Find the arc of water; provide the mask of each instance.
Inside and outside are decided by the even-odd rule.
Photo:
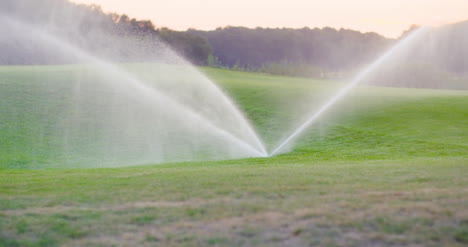
[[[248,127],[247,131],[249,135],[253,136],[254,141],[256,145],[256,146],[262,154],[261,156],[263,157],[267,157],[268,153],[262,140],[254,129],[253,129],[251,124],[242,112],[238,110],[238,109],[228,97],[225,93],[222,93],[221,89],[215,84],[210,82],[209,86],[214,90],[220,93],[221,95],[221,99],[223,103],[227,104],[236,110],[234,110],[233,114],[240,120],[242,124]],[[201,74],[201,72],[197,70],[196,71],[196,72]]]
[[[136,79],[130,73],[123,71],[115,66],[105,62],[91,55],[80,49],[69,44],[46,32],[41,32],[18,21],[7,18],[8,21],[30,32],[51,42],[55,45],[71,52],[75,55],[91,62],[105,69],[110,69],[114,71],[118,71],[119,75],[117,75],[133,83],[129,84],[151,99],[158,102],[161,101],[166,101],[178,110],[188,118],[204,123],[208,128],[212,128],[217,135],[221,137],[227,138],[234,143],[249,153],[256,156],[262,157],[266,157],[267,153],[265,149],[257,135],[253,135],[255,143],[258,147],[255,147],[251,144],[243,140],[224,129],[211,122],[209,119],[185,106],[181,103],[172,98],[161,93],[154,88],[145,85]],[[250,133],[255,133],[254,131],[247,121],[242,121],[242,123],[247,125]],[[224,95],[223,100],[228,100]],[[236,116],[242,116],[239,112]]]
[[[218,136],[224,137],[229,139],[237,145],[250,153],[255,154],[255,156],[261,156],[259,157],[267,156],[267,153],[261,149],[259,150],[251,144],[243,140],[222,128],[213,123],[202,115],[194,111],[175,100],[170,97],[163,94],[151,87],[146,86],[137,80],[133,78],[131,74],[122,71],[118,71],[133,83],[131,84],[142,93],[147,95],[149,100],[155,101],[155,103],[160,103],[161,101],[165,101],[170,104],[178,110],[184,115],[188,118],[205,124],[205,126],[214,130]],[[96,61],[92,61],[99,64],[97,65],[112,68],[115,66],[100,62],[102,61]]]
[[[374,62],[369,66],[361,72],[351,81],[347,85],[341,89],[330,99],[321,106],[318,111],[314,112],[310,117],[297,128],[281,143],[268,155],[270,157],[275,155],[279,152],[288,144],[297,138],[301,134],[321,116],[325,112],[332,106],[345,96],[355,87],[366,77],[386,61],[396,52],[406,46],[423,33],[429,28],[426,27],[421,27],[396,44],[382,55]]]

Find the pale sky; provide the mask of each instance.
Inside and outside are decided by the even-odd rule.
[[[100,5],[105,12],[123,13],[138,19],[149,19],[158,27],[166,27],[177,30],[184,30],[191,28],[210,30],[220,27],[229,26],[262,27],[282,27],[301,28],[306,26],[311,28],[320,27],[348,28],[365,32],[373,31],[389,37],[397,37],[412,24],[436,26],[460,21],[468,20],[468,0],[133,0],[72,0],[73,2]]]

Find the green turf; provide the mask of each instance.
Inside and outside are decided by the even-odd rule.
[[[156,246],[347,246],[380,245],[465,246],[468,242],[468,93],[464,91],[427,90],[360,87],[333,109],[299,141],[297,146],[290,152],[276,157],[238,160],[149,165],[140,167],[93,169],[14,169],[28,167],[26,162],[19,164],[8,163],[10,153],[0,149],[0,246]],[[271,148],[297,119],[297,114],[320,102],[339,85],[334,82],[269,76],[205,68],[201,69],[233,97]],[[15,89],[15,82],[35,78],[37,73],[53,73],[60,79],[64,67],[14,68],[0,68],[0,83],[8,83],[10,91]],[[23,127],[28,128],[32,120],[24,120]],[[0,136],[5,137],[8,133],[0,129]],[[32,139],[21,139],[25,146]]]

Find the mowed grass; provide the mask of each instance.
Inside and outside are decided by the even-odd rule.
[[[0,194],[0,246],[304,246],[376,246],[383,245],[464,246],[468,244],[468,129],[468,93],[464,91],[449,91],[360,87],[335,107],[305,134],[291,152],[269,158],[149,165],[137,167],[92,169],[16,169],[10,164],[0,163]],[[271,148],[299,121],[302,112],[312,111],[314,107],[328,97],[339,84],[327,81],[270,76],[213,69],[201,70],[232,96]],[[27,77],[22,68],[14,68],[20,71],[8,72],[14,78],[16,73],[20,76]]]

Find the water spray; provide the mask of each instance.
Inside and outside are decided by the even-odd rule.
[[[404,48],[417,38],[427,31],[429,28],[425,27],[421,27],[406,37],[391,48],[382,55],[374,62],[365,69],[358,74],[355,78],[348,83],[341,89],[330,99],[321,106],[319,110],[310,115],[310,117],[298,127],[280,144],[267,156],[271,157],[279,153],[285,146],[293,141],[298,137],[324,113],[331,107],[344,97],[354,88],[361,82],[372,72],[381,66],[385,62],[395,53]]]

